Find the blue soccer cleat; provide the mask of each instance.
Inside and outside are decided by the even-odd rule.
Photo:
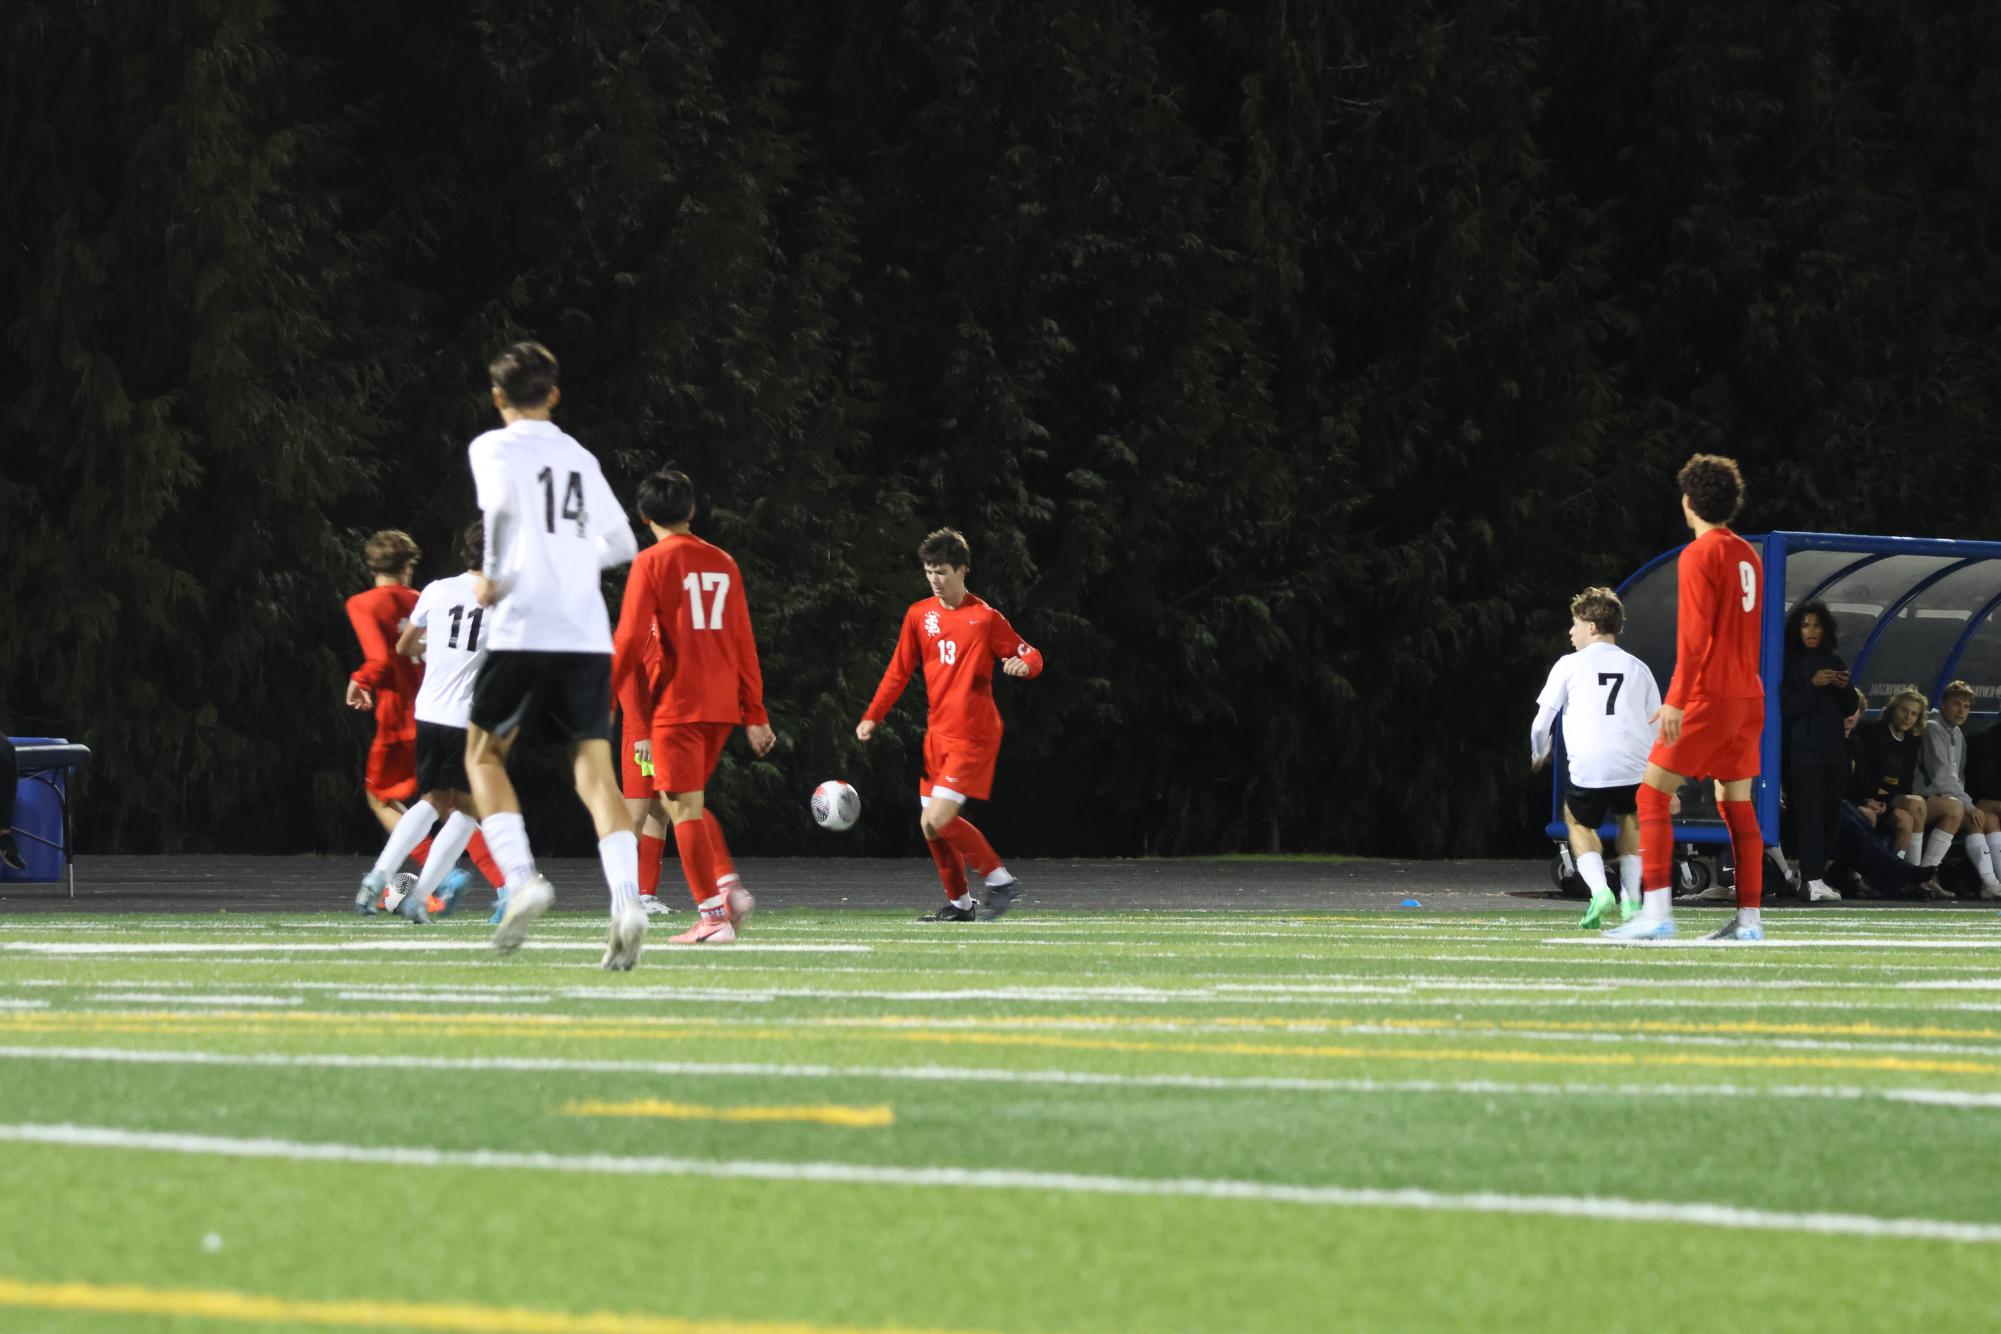
[[[1643,914],[1630,921],[1603,933],[1602,939],[1623,942],[1639,942],[1664,941],[1674,939],[1677,933],[1674,920],[1669,917],[1653,917]]]
[[[496,902],[488,924],[497,926],[504,918],[509,893],[504,885],[496,893]]]
[[[437,896],[441,905],[438,911],[439,915],[449,915],[455,910],[459,897],[476,881],[475,873],[467,868],[455,868],[438,887]]]
[[[1749,925],[1740,923],[1733,919],[1723,927],[1705,935],[1701,939],[1708,942],[1723,942],[1752,943],[1764,941],[1764,936],[1761,925]]]

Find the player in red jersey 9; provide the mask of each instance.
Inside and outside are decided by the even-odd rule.
[[[1038,677],[1044,665],[1041,653],[1019,637],[1004,615],[966,589],[971,550],[963,535],[949,527],[929,534],[918,550],[933,595],[912,605],[904,615],[896,651],[855,735],[867,743],[922,664],[929,710],[920,786],[920,823],[944,889],[946,901],[923,921],[975,921],[976,911],[966,875],[969,867],[984,878],[988,900],[977,916],[990,920],[1008,912],[1018,884],[981,833],[961,814],[967,801],[990,797],[1003,726],[991,692],[996,662],[1008,677]]]
[[[1764,692],[1759,670],[1763,581],[1762,563],[1756,549],[1727,526],[1744,504],[1744,483],[1735,460],[1697,453],[1677,474],[1684,517],[1695,538],[1679,555],[1676,664],[1664,702],[1654,719],[1660,726],[1637,797],[1642,863],[1643,902],[1640,916],[1606,934],[1608,938],[1635,942],[1673,938],[1671,801],[1689,778],[1713,778],[1722,785],[1720,808],[1731,839],[1738,909],[1733,921],[1704,939],[1753,943],[1763,939],[1760,911],[1764,846],[1750,798],[1760,767],[1760,742],[1764,719]]]

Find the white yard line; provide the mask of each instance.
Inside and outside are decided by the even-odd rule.
[[[316,953],[321,954],[472,952],[491,952],[488,940],[405,939],[359,940],[344,943],[234,942],[138,942],[116,943],[86,942],[0,942],[0,952],[57,957],[166,955],[183,956]],[[798,944],[739,942],[729,947],[733,953],[872,953],[869,944]],[[602,949],[601,942],[581,940],[571,942],[529,940],[521,948],[532,951],[572,951]]]
[[[1139,1178],[1046,1171],[944,1167],[897,1167],[829,1162],[789,1162],[648,1156],[585,1155],[362,1145],[150,1132],[68,1124],[0,1124],[0,1141],[80,1148],[141,1151],[188,1156],[425,1168],[805,1183],[920,1189],[999,1190],[1062,1194],[1194,1198],[1228,1202],[1282,1203],[1313,1208],[1380,1208],[1435,1212],[1582,1218],[1610,1222],[1686,1225],[1807,1234],[2001,1244],[2001,1224],[1938,1219],[1763,1210],[1721,1203],[1635,1200],[1584,1196],[1448,1193],[1425,1189],[1295,1185],[1248,1180]]]
[[[0,1046],[0,1060],[230,1068],[376,1070],[427,1073],[571,1073],[678,1078],[730,1078],[983,1084],[1179,1090],[1213,1092],[1280,1092],[1371,1095],[1454,1095],[1484,1097],[1580,1097],[1787,1100],[1903,1103],[1957,1108],[2001,1110],[2001,1093],[1929,1088],[1877,1088],[1847,1085],[1776,1085],[1400,1080],[1209,1076],[1184,1073],[1129,1074],[935,1065],[854,1067],[798,1063],[647,1061],[520,1057],[459,1058],[335,1053],[240,1053],[89,1046]]]

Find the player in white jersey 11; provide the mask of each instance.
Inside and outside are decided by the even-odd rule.
[[[1570,641],[1575,651],[1558,660],[1537,700],[1539,709],[1531,730],[1532,762],[1539,769],[1553,754],[1553,723],[1561,715],[1567,767],[1563,812],[1573,856],[1592,896],[1581,926],[1596,929],[1615,902],[1606,875],[1599,827],[1609,819],[1616,822],[1621,888],[1617,902],[1626,920],[1640,911],[1641,869],[1637,820],[1637,789],[1645,770],[1654,730],[1650,720],[1662,701],[1650,668],[1615,644],[1624,623],[1624,606],[1612,589],[1592,586],[1572,599]]]
[[[553,887],[537,871],[505,760],[523,725],[569,742],[577,793],[591,813],[611,898],[611,922],[603,967],[629,970],[640,956],[647,920],[638,903],[638,848],[611,758],[611,632],[599,572],[630,562],[638,548],[633,532],[595,457],[553,423],[551,415],[561,398],[556,358],[542,345],[523,341],[507,347],[489,365],[492,401],[505,424],[471,442],[468,457],[486,527],[486,552],[475,596],[488,611],[488,656],[477,672],[469,716],[467,766],[487,839],[506,876],[508,897],[493,943],[502,954],[518,948],[530,926],[553,901]]]
[[[468,572],[430,583],[420,595],[393,649],[406,658],[426,658],[426,671],[414,703],[418,800],[406,808],[390,831],[376,863],[363,878],[355,900],[358,910],[369,913],[393,874],[415,850],[442,816],[446,821],[425,861],[414,891],[405,893],[396,907],[397,914],[416,922],[428,921],[428,902],[434,893],[447,913],[474,877],[454,868],[478,828],[464,768],[465,728],[472,678],[483,655],[473,584],[483,548],[481,525],[476,521],[462,533],[459,552],[470,568]],[[427,639],[426,628],[450,605],[458,616],[449,635]],[[467,606],[475,610],[470,626],[462,624]]]

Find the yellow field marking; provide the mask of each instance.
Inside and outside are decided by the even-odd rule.
[[[1598,1052],[1430,1048],[1264,1043],[1229,1040],[1213,1042],[910,1028],[911,1020],[839,1020],[791,1029],[728,1028],[713,1021],[632,1019],[603,1023],[585,1019],[570,1023],[561,1016],[525,1016],[511,1025],[506,1016],[479,1016],[481,1022],[457,1025],[423,1014],[356,1016],[255,1012],[224,1016],[225,1024],[206,1014],[183,1026],[175,1014],[110,1016],[81,1012],[38,1012],[0,1016],[0,1033],[187,1036],[273,1036],[304,1021],[322,1021],[317,1030],[331,1035],[380,1037],[384,1021],[422,1022],[429,1036],[544,1038],[553,1040],[758,1041],[797,1043],[829,1040],[1178,1055],[1271,1057],[1426,1063],[1466,1063],[1587,1068],[1715,1068],[1745,1070],[1812,1070],[1977,1075],[2001,1075],[2001,1064],[1976,1060],[1854,1055],[1692,1053],[1624,1049]],[[258,1021],[282,1021],[259,1030]]]
[[[620,1102],[592,1100],[574,1101],[561,1108],[562,1115],[582,1117],[630,1117],[678,1120],[709,1120],[729,1122],[774,1122],[819,1124],[850,1128],[881,1128],[895,1124],[892,1105],[860,1106],[824,1105],[788,1106],[757,1105],[733,1107],[715,1107],[647,1098]]]
[[[333,1301],[303,1300],[217,1290],[154,1289],[127,1285],[103,1286],[85,1283],[34,1283],[0,1278],[0,1308],[111,1314],[153,1319],[188,1318],[266,1325],[284,1323],[348,1328],[466,1331],[476,1334],[918,1334],[914,1331],[784,1322],[690,1319],[602,1312],[585,1315],[466,1304],[351,1300]]]

